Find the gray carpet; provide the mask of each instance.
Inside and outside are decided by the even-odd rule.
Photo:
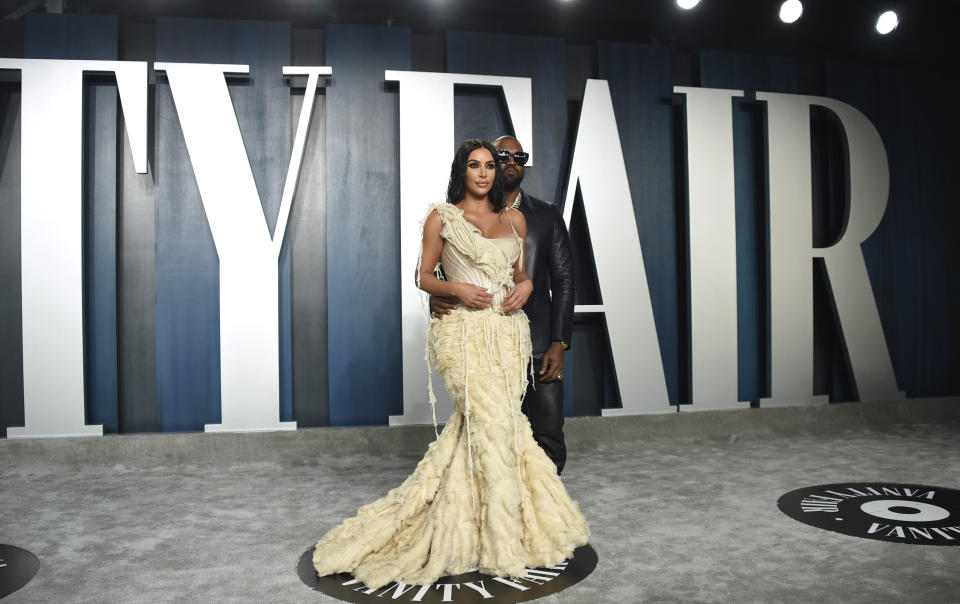
[[[795,522],[776,508],[777,497],[798,487],[835,482],[910,482],[960,489],[960,401],[955,399],[928,404],[879,406],[847,405],[798,410],[746,410],[723,413],[573,420],[567,425],[571,448],[564,481],[591,523],[599,565],[586,580],[544,602],[957,602],[960,598],[960,547],[913,546],[848,537]],[[332,600],[300,583],[294,568],[299,557],[324,531],[400,482],[411,469],[433,430],[375,428],[350,430],[307,430],[290,434],[117,436],[98,439],[43,441],[0,441],[0,542],[31,550],[42,562],[38,576],[4,602],[324,602]]]

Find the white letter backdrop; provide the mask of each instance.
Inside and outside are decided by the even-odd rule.
[[[833,99],[789,94],[756,93],[767,109],[772,393],[762,404],[796,404],[823,401],[813,394],[813,261],[822,257],[859,400],[901,399],[861,246],[881,222],[887,203],[889,171],[885,149],[876,128],[859,110]],[[147,65],[141,62],[0,59],[0,68],[22,73],[22,294],[25,427],[8,429],[11,437],[100,435],[102,427],[84,425],[82,194],[82,84],[84,72],[115,73],[136,170],[146,173]],[[249,72],[246,65],[158,63],[155,68],[166,72],[219,261],[221,424],[206,424],[207,431],[295,429],[296,422],[279,422],[278,260],[300,171],[318,77],[333,73],[330,67],[284,67],[284,75],[308,77],[274,234],[269,232],[224,75]],[[602,410],[605,415],[669,412],[669,400],[628,178],[644,178],[644,174],[627,174],[608,82],[587,79],[567,184],[564,219],[570,223],[577,191],[581,193],[603,304],[577,307],[578,313],[603,313],[623,408]],[[673,91],[686,97],[693,410],[741,407],[737,394],[737,278],[732,102],[743,91],[678,87]],[[430,423],[425,361],[426,300],[414,283],[421,221],[430,203],[444,200],[448,162],[454,142],[454,86],[465,85],[501,87],[514,132],[533,156],[531,78],[386,70],[384,79],[399,82],[401,298],[403,350],[403,415],[389,417],[391,425]],[[849,201],[844,233],[830,247],[813,248],[810,106],[823,106],[837,117],[845,135],[849,164]],[[448,396],[441,401],[441,420],[451,412]]]
[[[84,410],[83,279],[82,153],[83,149],[83,73],[104,72],[116,75],[125,124],[137,173],[146,173],[147,113],[147,63],[141,62],[48,60],[42,59],[0,59],[0,68],[22,71],[21,189],[21,270],[23,341],[24,427],[8,427],[8,437],[103,435],[101,425],[85,425]]]

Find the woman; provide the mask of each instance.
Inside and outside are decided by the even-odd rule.
[[[424,222],[421,258],[416,275],[418,287],[433,295],[457,297],[463,305],[442,320],[430,321],[427,348],[456,405],[443,431],[431,445],[413,473],[399,486],[324,536],[315,547],[313,562],[319,576],[348,571],[373,590],[394,581],[426,586],[441,577],[477,569],[490,575],[524,577],[526,568],[554,566],[570,556],[575,548],[586,543],[590,531],[576,503],[571,500],[556,473],[555,466],[535,442],[528,422],[520,411],[531,348],[528,322],[521,309],[533,287],[524,270],[523,251],[526,223],[521,212],[504,208],[502,177],[492,145],[473,138],[460,145],[452,165],[446,203],[434,204]],[[447,281],[433,274],[441,261]]]

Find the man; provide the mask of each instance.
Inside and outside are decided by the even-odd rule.
[[[555,464],[559,475],[565,465],[566,451],[563,433],[563,384],[564,352],[569,346],[572,330],[574,285],[573,268],[568,233],[559,210],[552,204],[532,197],[520,188],[525,174],[524,165],[529,157],[513,136],[502,136],[493,142],[502,171],[505,191],[505,206],[520,209],[527,221],[527,230],[525,254],[526,271],[535,288],[523,308],[530,321],[534,370],[537,376],[536,384],[531,383],[528,387],[522,410],[529,418],[535,439]],[[456,300],[431,298],[431,310],[439,315],[447,314],[458,305]]]

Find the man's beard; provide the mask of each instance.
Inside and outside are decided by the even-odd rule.
[[[523,179],[523,175],[519,170],[515,172],[504,172],[502,176],[504,188],[507,191],[512,191],[518,188]]]

